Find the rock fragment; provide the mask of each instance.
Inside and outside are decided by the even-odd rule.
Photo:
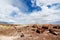
[[[48,31],[54,35],[58,35],[58,33],[52,29],[48,29],[50,30]]]
[[[24,34],[22,32],[21,37],[24,37]]]
[[[35,30],[37,31],[35,32],[40,34],[40,31],[39,30]]]

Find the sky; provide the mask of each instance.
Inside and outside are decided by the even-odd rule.
[[[51,24],[60,24],[60,0],[0,0],[0,22],[5,22],[13,24],[48,24],[46,23]]]

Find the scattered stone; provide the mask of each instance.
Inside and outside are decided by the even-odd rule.
[[[60,26],[55,26],[52,28],[59,29],[60,29]]]
[[[39,27],[35,24],[31,27],[35,28]]]
[[[40,34],[40,31],[39,30],[35,30],[37,31],[35,32]]]
[[[21,37],[24,37],[24,34],[22,32]]]
[[[30,29],[33,31],[35,31],[35,29]]]
[[[60,29],[60,26],[58,24],[57,29]]]
[[[48,27],[42,26],[43,29],[48,29]]]
[[[9,29],[5,29],[4,26],[6,25],[2,26],[2,28],[5,30],[1,30],[0,33],[0,40],[4,40],[3,39],[5,40],[4,37],[2,39],[1,36],[8,36],[6,37],[7,38],[7,39],[8,40],[10,39],[8,38],[7,37],[10,37],[10,36],[14,38],[14,40],[60,40],[60,26],[58,25],[44,24],[46,25],[42,24],[44,25],[36,24],[32,25],[34,26],[30,25],[28,25],[24,26],[19,24],[18,26],[13,26],[15,25],[9,26],[11,25],[7,26],[6,27],[6,28],[9,27]],[[1,24],[0,27],[1,28]],[[21,31],[21,32],[20,33],[20,31]],[[12,40],[13,40],[13,39],[12,38]]]
[[[41,26],[47,27],[51,26],[49,24],[45,24]]]
[[[28,27],[30,26],[25,26]]]
[[[49,29],[50,30],[48,31],[54,35],[58,35],[57,32],[56,33],[53,29]]]
[[[57,29],[57,26],[52,27],[56,29]]]

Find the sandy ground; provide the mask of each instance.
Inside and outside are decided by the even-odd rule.
[[[40,25],[42,24],[34,24],[24,25],[20,25],[6,24],[0,24],[0,40],[60,40],[60,25],[58,25],[46,24]]]
[[[15,38],[17,37],[9,36],[11,37],[7,36],[0,36],[0,40],[13,40]]]

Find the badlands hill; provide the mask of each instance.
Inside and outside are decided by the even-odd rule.
[[[26,24],[28,25],[24,24],[26,25],[13,24],[0,24],[0,40],[60,40],[60,25],[55,25],[57,24],[53,25],[55,24]]]

